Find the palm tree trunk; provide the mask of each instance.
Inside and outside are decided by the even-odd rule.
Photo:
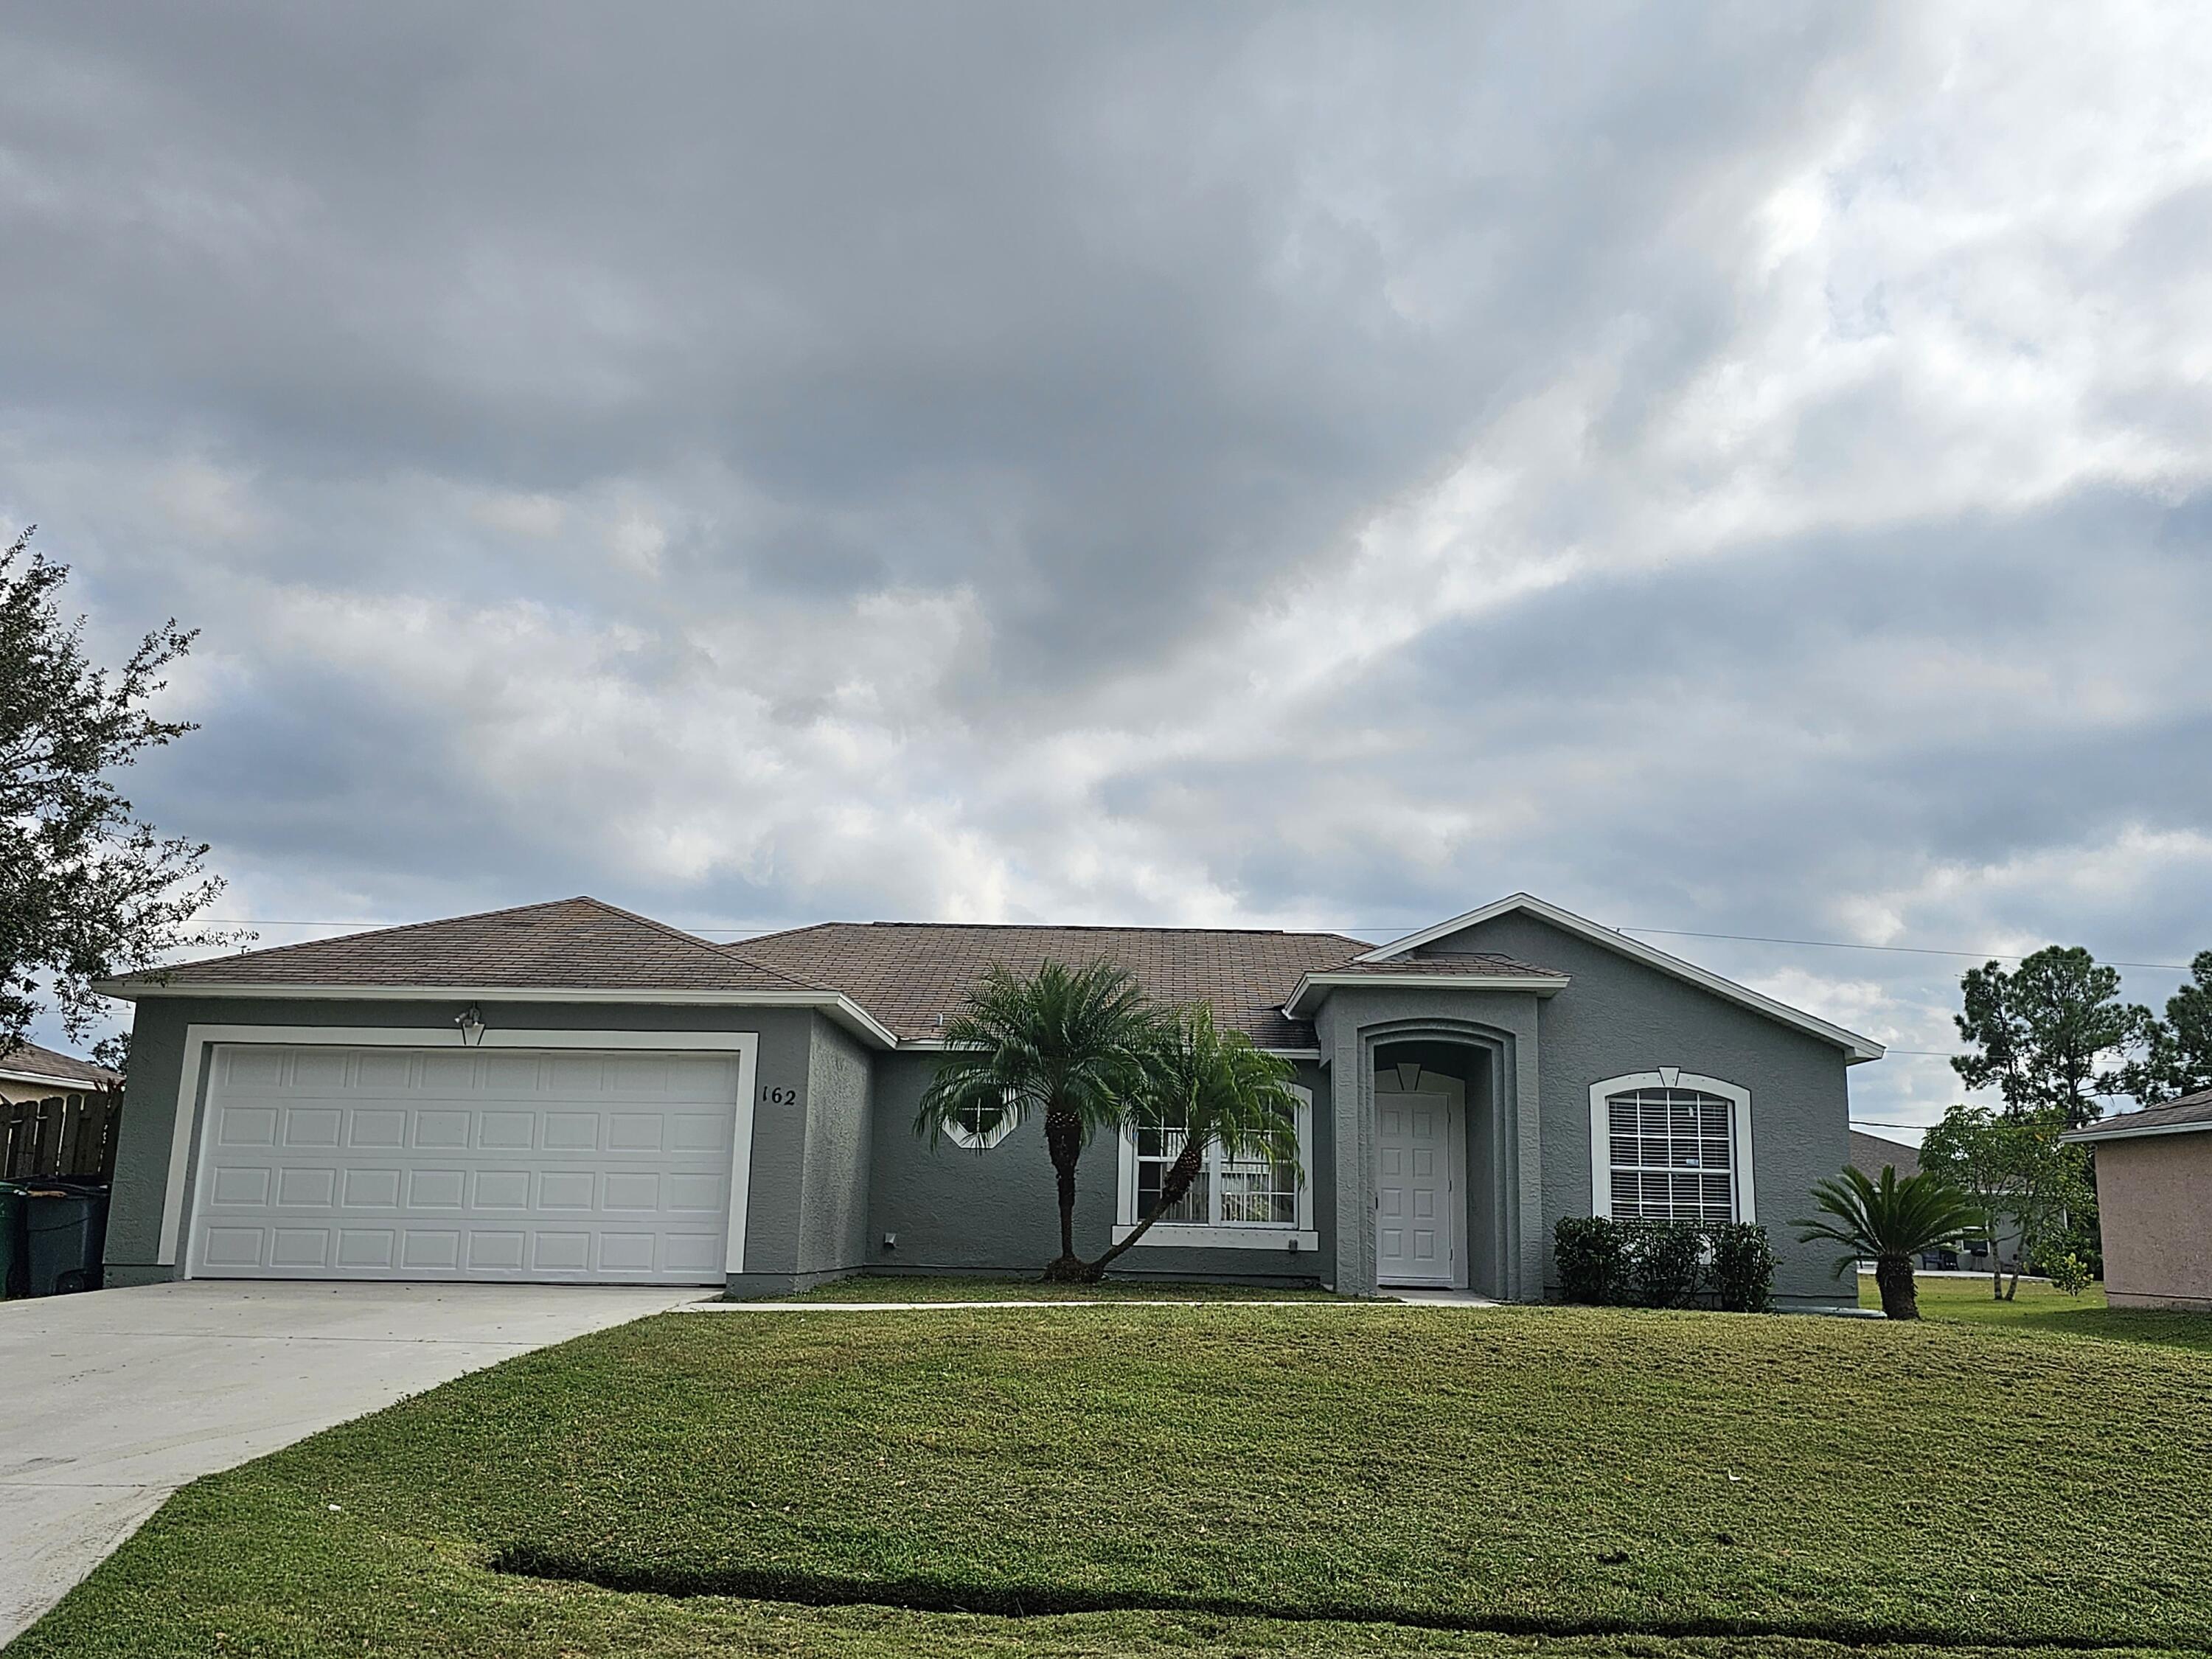
[[[1917,1320],[1917,1291],[1911,1257],[1902,1255],[1883,1255],[1877,1259],[1875,1278],[1886,1317],[1894,1320]]]
[[[1160,1192],[1153,1206],[1127,1237],[1085,1267],[1086,1276],[1092,1283],[1103,1278],[1105,1268],[1142,1238],[1161,1215],[1175,1207],[1187,1194],[1203,1166],[1207,1141],[1190,1136],[1180,1153],[1164,1175]]]
[[[1081,1282],[1086,1278],[1086,1267],[1075,1252],[1073,1237],[1077,1164],[1082,1148],[1082,1125],[1076,1115],[1056,1105],[1048,1109],[1045,1126],[1047,1145],[1056,1175],[1060,1235],[1060,1254],[1045,1267],[1042,1277],[1046,1282]]]

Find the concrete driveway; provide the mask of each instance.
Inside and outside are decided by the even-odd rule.
[[[7,1427],[0,1441],[0,1644],[32,1622],[123,1540],[179,1486],[501,1359],[712,1295],[702,1289],[548,1285],[295,1284],[194,1281],[0,1304],[0,1395]]]

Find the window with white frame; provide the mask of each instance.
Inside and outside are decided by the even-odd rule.
[[[1614,1218],[1724,1223],[1738,1218],[1736,1128],[1737,1101],[1679,1084],[1675,1086],[1644,1086],[1608,1094],[1605,1100],[1608,1211]]]
[[[1206,1146],[1203,1164],[1186,1194],[1159,1217],[1160,1224],[1296,1228],[1298,1219],[1299,1161],[1293,1135],[1279,1133],[1265,1137],[1264,1144],[1231,1152],[1216,1141]],[[1141,1128],[1135,1132],[1136,1214],[1139,1219],[1158,1202],[1169,1172],[1186,1147],[1186,1131],[1179,1125]]]
[[[1300,1177],[1310,1152],[1311,1098],[1308,1090],[1292,1085],[1299,1102],[1296,1131],[1270,1135],[1264,1144],[1231,1153],[1216,1142],[1207,1145],[1197,1176],[1183,1196],[1159,1217],[1146,1243],[1315,1248],[1310,1187]],[[1168,1174],[1187,1146],[1185,1129],[1178,1124],[1133,1129],[1124,1136],[1117,1236],[1136,1225],[1158,1201]]]
[[[1015,1126],[1014,1092],[1010,1087],[1004,1095],[1005,1109],[998,1111],[979,1103],[963,1106],[948,1117],[943,1131],[957,1146],[974,1151],[985,1151],[1001,1142]]]

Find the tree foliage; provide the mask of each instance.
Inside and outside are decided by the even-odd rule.
[[[1827,1241],[1844,1247],[1835,1270],[1838,1276],[1861,1260],[1874,1259],[1885,1315],[1893,1320],[1918,1318],[1911,1257],[1951,1238],[1979,1218],[1980,1211],[1970,1196],[1934,1175],[1923,1173],[1899,1179],[1893,1168],[1886,1168],[1878,1184],[1856,1168],[1846,1167],[1838,1176],[1817,1182],[1811,1193],[1820,1216],[1793,1219],[1801,1243]]]
[[[1147,1057],[1156,1045],[1159,1018],[1128,972],[1102,959],[1078,968],[1048,960],[1027,978],[995,965],[970,989],[961,1010],[943,1029],[945,1054],[919,1104],[915,1129],[934,1143],[955,1124],[986,1130],[1041,1115],[1058,1187],[1060,1254],[1046,1268],[1047,1279],[1081,1280],[1091,1272],[1074,1250],[1073,1228],[1077,1170],[1083,1150],[1101,1130],[1118,1131],[1142,1085]]]
[[[69,572],[31,549],[27,528],[0,556],[0,1054],[23,1038],[46,989],[72,1039],[82,1041],[101,1005],[93,983],[115,975],[153,969],[177,949],[228,943],[234,937],[191,926],[223,884],[204,870],[207,846],[164,836],[136,816],[112,775],[195,728],[188,722],[156,718],[148,705],[164,687],[163,670],[185,654],[196,635],[171,620],[147,635],[118,670],[94,665],[83,646],[84,619],[64,623],[55,600]]]
[[[1291,1088],[1296,1069],[1289,1061],[1261,1051],[1241,1033],[1222,1030],[1205,1004],[1194,1004],[1161,1021],[1145,1060],[1140,1089],[1129,1103],[1126,1127],[1140,1133],[1150,1128],[1181,1135],[1181,1146],[1163,1176],[1161,1188],[1152,1206],[1128,1235],[1086,1267],[1087,1276],[1096,1279],[1188,1194],[1215,1146],[1231,1155],[1278,1160],[1286,1142],[1296,1155],[1298,1099]]]
[[[1924,1135],[1919,1154],[1921,1170],[1947,1181],[1974,1200],[1991,1242],[1993,1296],[2001,1293],[2003,1265],[1996,1259],[1996,1243],[2008,1220],[2019,1240],[2005,1299],[2015,1295],[2022,1267],[2056,1250],[2070,1231],[2094,1224],[2095,1199],[2086,1148],[2061,1143],[2059,1137],[2069,1126],[2062,1108],[2048,1104],[2016,1115],[1986,1108],[1956,1104]]]
[[[2094,1121],[2102,1115],[2102,1098],[2127,1091],[2128,1057],[2146,1046],[2153,1020],[2147,1009],[2119,1000],[2120,975],[2079,947],[2049,946],[2026,957],[2009,973],[1992,961],[1962,975],[1963,1012],[1954,1018],[1960,1035],[1975,1052],[1952,1058],[1954,1070],[1970,1087],[1996,1087],[2007,1116],[2020,1118],[2045,1109],[2058,1109],[2069,1127]]]
[[[2212,1088],[2212,950],[2194,957],[2191,977],[2165,1005],[2164,1019],[2149,1021],[2144,1053],[2122,1070],[2124,1090],[2146,1106]]]

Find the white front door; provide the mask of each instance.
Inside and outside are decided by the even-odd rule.
[[[733,1054],[504,1050],[225,1044],[215,1049],[188,1261],[191,1277],[714,1284],[724,1276],[739,1061]]]
[[[1456,1103],[1443,1093],[1378,1093],[1376,1097],[1377,1121],[1377,1278],[1382,1285],[1454,1286],[1466,1283],[1457,1249],[1458,1215]]]

